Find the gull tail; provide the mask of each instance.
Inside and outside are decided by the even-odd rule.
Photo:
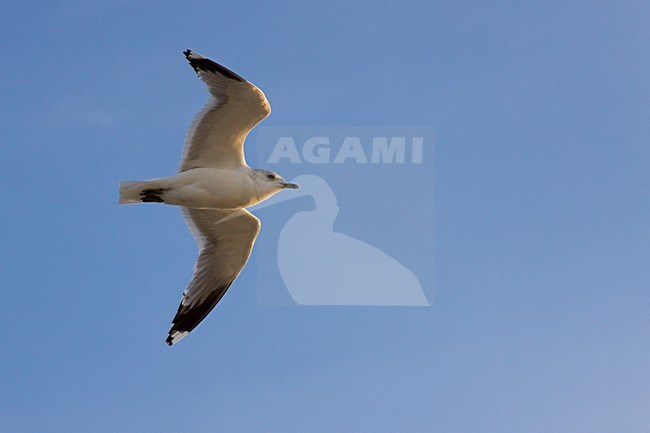
[[[120,183],[119,188],[120,197],[119,198],[119,204],[127,204],[145,202],[155,202],[164,203],[163,195],[166,190],[158,186],[155,182],[149,181],[126,181]]]

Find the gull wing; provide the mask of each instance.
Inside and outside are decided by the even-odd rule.
[[[234,210],[200,209],[181,207],[182,212],[188,226],[195,238],[199,248],[199,256],[195,265],[192,279],[184,291],[180,305],[174,318],[166,341],[170,346],[181,340],[201,322],[216,305],[239,274],[248,260],[261,225],[260,220],[244,209]]]
[[[188,49],[184,54],[199,77],[207,86],[211,96],[201,111],[196,115],[189,128],[185,139],[179,172],[199,167],[234,168],[246,165],[243,147],[246,136],[254,126],[270,114],[270,106],[263,92],[245,79],[226,68]]]

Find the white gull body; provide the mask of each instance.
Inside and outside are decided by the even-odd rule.
[[[247,135],[254,126],[270,114],[270,105],[261,90],[230,70],[188,49],[184,54],[200,78],[207,86],[211,96],[206,104],[194,119],[186,135],[179,172],[173,176],[143,181],[129,181],[120,183],[120,204],[155,202],[180,206],[187,224],[197,241],[199,254],[192,279],[183,292],[181,302],[166,341],[171,346],[183,338],[199,324],[216,305],[239,274],[249,258],[260,228],[260,221],[245,209],[270,197],[285,188],[299,188],[273,172],[251,168],[246,164],[243,146]]]

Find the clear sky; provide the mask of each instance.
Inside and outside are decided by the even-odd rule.
[[[192,432],[297,433],[650,432],[650,164],[650,5],[644,1],[347,2],[85,1],[21,2],[5,3],[0,18],[3,116],[0,153],[1,215],[2,347],[0,351],[0,431],[10,433]],[[256,255],[209,318],[185,340],[170,349],[163,340],[196,256],[195,245],[176,208],[150,205],[118,207],[117,182],[172,174],[177,168],[185,129],[207,95],[180,52],[188,47],[211,57],[263,88],[274,109],[266,126],[423,126],[435,129],[435,218],[412,228],[435,231],[435,293],[428,308],[262,306],[257,299]],[[422,199],[405,185],[400,195],[415,202]],[[273,216],[260,236],[274,236]],[[414,245],[411,256],[423,253]]]

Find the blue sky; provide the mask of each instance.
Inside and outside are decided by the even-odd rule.
[[[4,432],[332,432],[349,433],[438,432],[648,432],[650,395],[650,272],[650,146],[650,59],[648,55],[650,7],[642,1],[512,2],[334,2],[330,4],[247,2],[225,5],[213,1],[8,2],[0,19],[3,110],[0,155],[2,191],[2,319],[0,430]],[[117,182],[174,173],[186,127],[206,96],[180,52],[188,47],[212,57],[263,88],[274,109],[266,125],[430,126],[436,128],[435,220],[425,227],[435,228],[435,299],[431,308],[268,307],[256,303],[255,257],[211,316],[183,342],[170,349],[162,342],[197,253],[177,209],[163,206],[117,207]]]

